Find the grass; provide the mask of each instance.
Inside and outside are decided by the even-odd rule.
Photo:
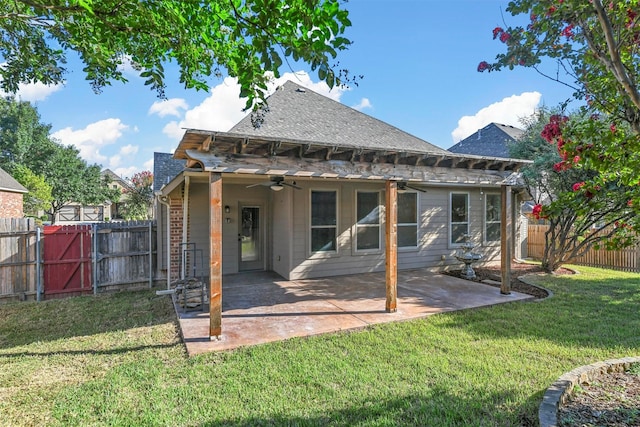
[[[0,306],[0,412],[3,425],[190,426],[308,425],[365,426],[423,425],[446,426],[500,426],[537,425],[537,410],[545,389],[564,372],[596,361],[640,354],[640,275],[580,267],[580,275],[536,278],[540,284],[554,291],[554,297],[544,302],[511,304],[433,316],[422,320],[380,325],[356,332],[331,334],[188,358],[177,334],[175,317],[167,297],[158,297],[152,292],[136,292],[35,303],[19,303]]]

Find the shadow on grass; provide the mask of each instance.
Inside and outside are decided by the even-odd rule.
[[[40,302],[14,303],[0,306],[0,350],[40,342],[48,342],[66,338],[78,337],[127,330],[132,328],[158,325],[177,321],[170,296],[156,296],[154,290],[131,291],[93,296],[82,296],[59,300]]]
[[[61,350],[37,352],[26,352],[0,353],[0,359],[5,359],[29,357],[44,357],[61,355],[66,356],[91,355],[114,355],[138,352],[148,350],[155,350],[168,349],[173,347],[177,344],[160,344],[156,345],[150,345],[126,347],[115,348],[102,350],[95,350],[91,349],[81,350]]]
[[[519,408],[515,408],[513,413],[506,413],[501,409],[512,397],[507,393],[468,397],[452,394],[450,390],[435,389],[426,394],[417,394],[386,400],[358,402],[352,406],[344,409],[329,411],[321,415],[309,416],[296,416],[278,415],[271,417],[250,417],[243,419],[225,419],[200,423],[201,427],[233,426],[238,427],[261,426],[342,426],[365,425],[422,426],[481,426],[514,425],[525,427],[538,426],[537,412],[530,409],[538,404],[540,396],[536,395],[531,397]]]

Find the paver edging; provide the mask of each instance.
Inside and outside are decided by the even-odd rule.
[[[629,369],[633,363],[640,363],[640,356],[614,359],[583,366],[564,374],[550,386],[544,394],[542,402],[539,407],[539,421],[541,427],[557,427],[558,423],[558,411],[561,405],[565,404],[572,394],[575,386],[577,385],[590,383],[598,379],[604,374],[616,372],[623,372]]]

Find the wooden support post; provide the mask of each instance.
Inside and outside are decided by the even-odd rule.
[[[392,313],[397,311],[397,182],[393,181],[386,181],[386,228],[385,226],[386,245],[385,257],[386,263],[386,311]]]
[[[210,311],[210,339],[221,336],[222,332],[222,178],[220,174],[214,173],[210,173],[209,180],[210,218],[210,222],[209,226],[210,230],[210,267],[209,271],[210,281],[209,285],[210,293],[210,299],[209,303]]]
[[[503,185],[501,189],[501,286],[500,290],[501,294],[507,295],[511,293],[511,272],[512,252],[513,248],[512,239],[513,228],[512,225],[512,196],[511,187],[507,185]]]

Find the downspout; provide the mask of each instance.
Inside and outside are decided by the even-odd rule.
[[[186,175],[184,185],[183,208],[183,224],[181,248],[182,249],[181,260],[182,262],[181,275],[180,279],[184,280],[186,276],[186,246],[188,235],[188,226],[189,204],[189,198],[190,176]]]
[[[166,207],[167,211],[166,220],[166,251],[167,273],[167,290],[171,289],[170,288],[171,280],[171,255],[170,222],[170,198],[167,196],[162,196],[161,194],[157,194],[157,198],[158,202]]]

